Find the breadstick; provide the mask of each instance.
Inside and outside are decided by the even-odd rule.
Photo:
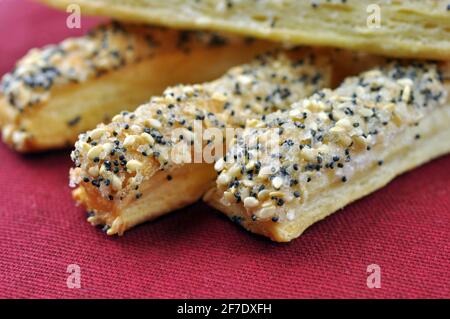
[[[72,154],[76,167],[71,170],[71,185],[78,187],[73,191],[74,198],[91,212],[88,221],[94,225],[103,224],[108,235],[119,234],[136,225],[197,201],[215,180],[214,161],[219,155],[215,153],[210,159],[202,158],[200,163],[195,162],[196,146],[200,147],[200,154],[210,143],[221,142],[227,128],[244,127],[246,121],[255,121],[266,114],[288,107],[294,102],[311,94],[319,89],[331,85],[331,67],[329,54],[303,49],[286,53],[262,55],[249,64],[234,68],[217,80],[200,85],[178,86],[167,89],[161,97],[153,97],[149,103],[141,106],[134,112],[124,112],[114,117],[109,125],[100,125],[94,130],[81,135]],[[221,137],[205,137],[196,128],[196,124],[202,129],[216,129]],[[221,145],[215,151],[220,152]]]
[[[120,111],[133,110],[138,105],[147,101],[152,95],[161,94],[167,86],[182,83],[196,83],[215,79],[232,66],[250,61],[254,56],[277,45],[263,41],[254,41],[240,37],[213,33],[179,31],[147,26],[124,25],[117,22],[113,22],[94,29],[86,36],[64,40],[60,44],[32,50],[18,62],[14,70],[4,76],[0,85],[0,124],[4,141],[17,151],[24,152],[38,151],[65,147],[74,143],[79,133],[94,128],[97,124],[108,120]]]
[[[326,89],[293,105],[289,111],[279,111],[249,125],[226,156],[226,161],[220,160],[215,164],[219,174],[215,187],[203,197],[207,202],[250,231],[266,236],[277,242],[287,242],[301,235],[308,227],[352,202],[382,187],[398,175],[450,151],[450,106],[448,95],[450,86],[449,65],[417,62],[392,63],[347,79],[334,91]],[[273,143],[266,148],[258,146],[271,138]],[[248,142],[250,136],[261,144]]]
[[[270,0],[247,1],[227,0],[124,0],[120,1],[106,0],[40,0],[45,3],[65,10],[69,4],[75,3],[81,6],[82,12],[87,14],[111,16],[122,20],[143,22],[181,28],[228,31],[261,38],[298,44],[331,46],[399,57],[431,58],[446,60],[450,57],[450,9],[448,1],[424,0],[404,0],[400,1],[374,0]]]

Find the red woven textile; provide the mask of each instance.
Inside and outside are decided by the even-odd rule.
[[[322,297],[339,298],[450,297],[450,156],[443,157],[398,178],[385,188],[335,214],[310,228],[303,236],[289,244],[275,244],[264,238],[249,234],[203,204],[198,204],[127,232],[123,237],[108,237],[85,221],[85,211],[74,206],[68,185],[69,150],[38,155],[18,155],[0,144],[0,297],[24,298],[146,298],[150,297],[165,298],[309,298]],[[16,60],[32,47],[52,43],[84,31],[67,29],[65,25],[66,13],[55,11],[33,3],[14,0],[0,0],[0,74],[10,70]],[[366,284],[367,268],[371,263],[381,266],[381,288],[369,289]],[[78,264],[81,270],[81,289],[70,289],[66,285],[68,264]],[[96,20],[82,18],[83,28],[92,25]]]

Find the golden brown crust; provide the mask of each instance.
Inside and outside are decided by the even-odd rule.
[[[267,236],[277,241],[288,241],[300,235],[307,227],[356,199],[382,186],[398,174],[450,150],[450,143],[439,141],[443,133],[449,130],[449,106],[447,101],[448,89],[444,82],[448,72],[448,65],[436,65],[432,63],[408,62],[404,65],[395,62],[383,67],[367,72],[358,77],[349,78],[334,91],[324,90],[307,99],[293,105],[292,110],[270,114],[263,123],[254,123],[261,129],[257,130],[247,127],[243,136],[227,155],[227,159],[237,159],[228,163],[221,159],[216,166],[220,173],[217,180],[217,188],[210,191],[205,198],[211,205],[219,209],[251,231]],[[275,147],[266,149],[248,143],[249,137],[264,145],[264,140],[274,137],[273,132],[281,130],[280,139],[274,143]],[[422,138],[433,144],[435,150],[423,156],[419,156]],[[244,171],[235,170],[235,166],[246,167]],[[279,162],[274,161],[273,154],[277,155]]]

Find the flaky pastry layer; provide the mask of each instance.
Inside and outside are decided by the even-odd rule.
[[[110,16],[121,20],[136,21],[175,27],[229,31],[261,38],[298,44],[333,46],[399,57],[429,58],[446,60],[450,55],[450,10],[446,1],[432,0],[346,0],[259,0],[247,1],[225,0],[92,0],[40,0],[48,4],[65,10],[68,4],[76,3],[80,5],[83,13]]]

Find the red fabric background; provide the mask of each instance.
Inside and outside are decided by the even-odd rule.
[[[84,211],[74,206],[68,186],[68,170],[71,164],[68,150],[40,155],[21,156],[0,145],[0,297],[90,298],[101,297],[223,298],[357,297],[362,298],[425,297],[450,298],[450,156],[444,157],[402,176],[383,189],[310,228],[302,237],[289,244],[276,244],[242,230],[201,203],[130,231],[120,238],[110,238],[86,223]],[[23,55],[29,48],[55,42],[80,32],[65,28],[65,14],[28,2],[13,0],[0,0],[0,75],[11,69],[15,60]],[[366,285],[366,266],[374,263],[380,265],[382,273],[382,288],[369,290]],[[69,264],[78,264],[81,268],[81,289],[66,288],[66,269]],[[84,28],[96,21],[92,19],[82,18]]]

